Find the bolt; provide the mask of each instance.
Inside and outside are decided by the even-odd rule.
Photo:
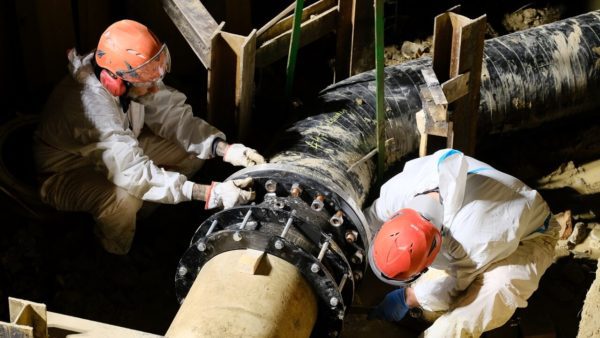
[[[208,230],[205,236],[206,237],[210,235],[213,231],[217,224],[217,220],[215,218],[211,224],[211,225]]]
[[[330,299],[330,304],[332,307],[336,307],[337,306],[339,302],[338,298],[334,297],[333,297],[331,298]]]
[[[274,244],[275,248],[279,250],[281,250],[284,246],[283,242],[280,240],[276,240]]]
[[[320,262],[322,260],[325,255],[325,254],[328,249],[330,242],[329,244],[330,238],[328,237],[327,236],[325,242],[322,243],[321,249],[317,258]]]
[[[252,209],[250,209],[246,214],[242,222],[242,223],[239,228],[241,230],[243,230],[248,222],[249,219],[252,213]]]
[[[338,210],[330,219],[330,224],[333,226],[338,227],[342,225],[344,221],[343,220],[344,213],[340,210]]]
[[[362,263],[364,258],[364,254],[359,250],[357,250],[351,258],[351,262],[355,264],[360,264]]]
[[[293,183],[293,184],[290,191],[290,195],[293,197],[299,197],[302,192],[302,189],[299,183]]]
[[[236,231],[233,235],[233,240],[237,242],[241,240],[242,238],[241,234],[240,233]]]
[[[345,238],[348,243],[353,243],[356,241],[358,233],[354,230],[347,230],[345,234]]]
[[[269,193],[275,193],[277,186],[277,182],[276,182],[273,180],[270,179],[265,182],[265,190]]]
[[[184,276],[186,275],[188,271],[186,267],[185,266],[181,266],[178,271],[178,273],[180,276]]]
[[[206,245],[203,241],[199,241],[197,244],[197,249],[202,252],[206,250]]]
[[[293,221],[293,217],[296,213],[296,209],[292,210],[291,214],[287,221],[283,231],[282,232],[280,237],[285,237],[291,226]]]
[[[318,212],[322,210],[324,206],[324,202],[323,202],[325,197],[323,195],[319,194],[318,194],[313,201],[311,205],[311,208],[316,211]]]
[[[313,263],[310,268],[313,273],[315,273],[319,272],[320,268],[318,264],[317,263]]]

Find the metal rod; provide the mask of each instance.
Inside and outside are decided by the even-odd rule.
[[[216,226],[218,221],[217,220],[216,218],[211,224],[207,232],[204,237],[208,237],[213,231]]]
[[[291,215],[287,221],[287,222],[280,236],[280,237],[284,238],[289,230],[292,224],[294,215],[296,214],[296,209],[292,210]]]
[[[321,247],[321,249],[317,258],[320,262],[322,260],[330,244],[330,239],[328,236],[325,241],[323,243]]]
[[[252,213],[252,209],[250,209],[246,214],[241,225],[240,225],[239,229],[242,230],[244,229],[247,223],[249,218]]]

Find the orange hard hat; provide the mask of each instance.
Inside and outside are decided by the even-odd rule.
[[[134,84],[139,83],[155,82],[161,79],[170,69],[170,57],[167,46],[161,43],[157,37],[144,25],[132,20],[121,20],[110,25],[103,33],[100,38],[96,52],[95,59],[98,65],[124,80]]]
[[[399,211],[389,220],[384,223],[376,235],[369,250],[368,257],[370,265],[375,275],[381,280],[391,285],[403,286],[415,280],[433,261],[440,250],[442,241],[441,233],[434,224],[415,210],[407,208]]]

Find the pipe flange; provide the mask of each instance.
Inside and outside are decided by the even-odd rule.
[[[327,332],[328,336],[332,332],[341,332],[342,324],[346,309],[343,293],[343,289],[354,284],[350,268],[344,274],[349,277],[343,279],[343,283],[336,281],[329,271],[330,267],[326,266],[314,256],[299,247],[285,238],[258,231],[250,230],[229,229],[219,231],[211,234],[207,237],[201,238],[190,246],[181,259],[175,277],[175,288],[178,301],[182,303],[203,265],[211,259],[219,254],[227,251],[236,250],[252,249],[262,251],[285,260],[294,265],[308,282],[319,299],[319,315],[315,326],[315,330]],[[332,250],[327,252],[325,259],[331,259],[333,255],[339,255]]]

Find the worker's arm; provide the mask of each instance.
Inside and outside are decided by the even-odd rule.
[[[193,115],[192,107],[186,103],[186,96],[182,93],[160,82],[159,89],[156,93],[139,98],[138,101],[145,106],[145,123],[154,133],[181,145],[188,153],[192,153],[201,159],[207,159],[215,156],[213,144],[216,139],[220,139],[225,140],[225,135],[220,131],[202,119]]]

